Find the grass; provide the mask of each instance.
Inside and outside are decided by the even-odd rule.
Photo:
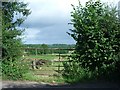
[[[23,74],[23,78],[24,76],[23,80],[33,81],[40,82],[51,83],[55,83],[57,84],[62,83],[62,84],[66,82],[67,81],[67,82],[71,83],[75,83],[76,81],[80,82],[78,81],[85,82],[87,79],[87,81],[94,80],[94,77],[93,77],[91,72],[84,72],[84,71],[81,67],[80,72],[79,74],[78,72],[78,74],[74,76],[75,72],[71,72],[71,74],[72,75],[70,76],[68,77],[67,77],[65,81],[65,78],[61,77],[63,76],[57,72],[58,68],[57,66],[63,66],[62,63],[63,62],[53,62],[53,64],[45,65],[41,67],[43,68],[34,70],[32,69],[28,72]],[[25,56],[25,58],[30,58],[29,59],[33,58],[40,59],[51,60],[55,60],[53,59],[57,60],[59,56],[50,54],[45,54],[47,55],[40,55],[36,56],[36,55]],[[25,63],[28,63],[29,60],[27,59],[25,61]],[[64,58],[62,57],[63,60],[67,59],[66,58],[65,56]],[[71,76],[73,76],[74,77],[76,78],[74,80]],[[7,78],[5,77],[1,77],[3,78],[7,80]],[[60,70],[64,68],[62,67],[60,67]],[[68,67],[67,68],[68,70]]]
[[[25,56],[25,58],[29,58],[34,59],[34,58],[39,59],[52,60],[53,60],[57,58],[58,59],[59,58],[59,54],[45,54],[41,55],[31,55]],[[60,57],[61,55],[60,59],[63,58],[66,60],[67,54],[61,54]]]
[[[59,77],[55,76],[47,76],[43,75],[45,76],[37,75],[33,75],[35,74],[31,71],[32,72],[26,73],[24,75],[24,80],[33,81],[39,82],[42,83],[40,82],[49,83],[57,83],[57,84],[61,83],[65,83],[64,79],[60,76]]]
[[[58,69],[57,65],[58,66],[63,66],[62,63],[63,62],[53,62],[53,64],[47,65],[43,65],[41,69],[31,70],[29,71],[31,72],[26,73],[23,75],[25,80],[32,81],[42,82],[49,83],[65,83],[65,82],[61,75],[57,72],[56,72]],[[37,55],[39,56],[33,55],[25,56],[25,58],[26,58],[35,59],[33,58],[39,59],[52,60],[56,60],[60,57],[57,55],[48,54],[44,55]],[[59,68],[62,69],[63,69],[63,67]]]
[[[39,59],[51,60],[55,60],[53,59],[58,58],[58,56],[50,54],[47,54],[43,55],[36,55],[38,56],[34,55],[25,56],[25,58],[29,58],[34,59],[34,58]]]

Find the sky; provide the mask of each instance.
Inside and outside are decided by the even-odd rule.
[[[26,29],[23,36],[24,37],[22,41],[26,44],[59,44],[75,44],[75,42],[73,38],[66,33],[67,32],[69,32],[69,29],[74,28],[70,25],[67,24],[71,22],[71,16],[70,12],[72,11],[72,7],[71,4],[76,5],[78,5],[78,0],[22,0],[26,3],[28,3],[28,7],[31,11],[31,13],[27,18],[25,22],[23,23],[22,27]],[[116,4],[119,0],[100,0],[103,2],[114,3]],[[80,0],[81,4],[83,5],[89,0]]]

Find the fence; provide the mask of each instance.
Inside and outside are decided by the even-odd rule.
[[[64,53],[62,54],[66,53],[70,53],[67,51],[71,51],[75,49],[73,48],[23,48],[25,52],[25,53],[29,54],[33,54],[37,55],[42,54],[47,54],[47,53],[51,54],[56,53],[60,54]],[[49,51],[49,52],[48,53],[48,51]],[[65,53],[65,51],[66,51],[66,52]],[[31,52],[33,53],[30,53]],[[40,53],[41,52],[43,53]]]
[[[30,53],[29,53],[31,50],[35,52],[34,55],[37,56],[43,55],[39,53],[40,49],[42,51],[48,50],[51,51],[50,55],[51,53],[51,57],[52,55],[57,57],[58,58],[54,60],[50,60],[52,61],[52,65],[46,66],[42,66],[42,69],[38,69],[39,73],[37,74],[42,75],[52,75],[56,73],[56,72],[59,73],[60,73],[63,67],[62,63],[67,61],[64,59],[72,53],[70,52],[72,52],[76,49],[72,48],[50,48],[42,50],[44,49],[42,48],[24,48],[24,49],[26,53],[26,56],[27,54],[29,58]],[[68,53],[62,52],[64,53],[60,52],[63,51],[66,50],[67,52]],[[39,60],[40,60],[40,58],[36,58]],[[46,56],[47,58],[47,54],[45,54]],[[45,72],[47,73],[42,73]],[[55,52],[56,51],[58,52]],[[34,64],[35,66],[35,63]],[[51,73],[52,72],[54,73]]]

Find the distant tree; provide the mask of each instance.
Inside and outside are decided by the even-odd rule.
[[[21,77],[21,73],[20,70],[19,71],[20,73],[17,73],[17,70],[20,69],[21,68],[17,68],[17,66],[16,62],[19,61],[22,55],[22,47],[21,49],[22,44],[20,36],[21,36],[24,30],[19,28],[19,27],[30,13],[30,10],[29,9],[25,9],[27,8],[27,4],[25,4],[22,2],[2,2],[2,44],[3,42],[2,47],[2,73],[6,75],[6,76],[13,77]],[[14,69],[15,70],[16,70],[16,75],[15,73]],[[12,68],[11,70],[10,72],[10,68]]]
[[[43,50],[43,54],[47,54],[48,52],[48,45],[46,44],[42,44],[41,47]]]
[[[75,69],[76,71],[76,73],[80,74],[79,68],[83,68],[96,73],[99,76],[105,76],[109,77],[110,74],[114,72],[119,65],[116,68],[116,64],[120,63],[120,55],[119,57],[120,49],[120,28],[120,24],[117,14],[118,16],[118,13],[115,7],[111,7],[106,4],[102,4],[99,0],[96,1],[90,0],[85,4],[84,8],[79,1],[79,6],[75,7],[73,5],[73,12],[71,13],[72,21],[71,19],[74,29],[69,30],[72,31],[68,33],[76,42],[76,47],[75,54],[70,63],[64,65],[66,65],[66,68],[64,69],[69,71],[65,71],[67,77],[68,73],[72,73]],[[75,75],[79,76],[80,75],[75,74]],[[74,68],[72,67],[76,67],[76,69]],[[76,76],[72,77],[75,78]],[[120,70],[118,71],[119,73],[120,71]],[[74,75],[74,74],[70,74],[73,75]],[[72,78],[71,75],[70,77]],[[74,63],[71,63],[72,62]],[[71,69],[68,69],[69,68]]]

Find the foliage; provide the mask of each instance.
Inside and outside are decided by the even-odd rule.
[[[72,63],[71,59],[75,60],[74,59],[76,60],[77,59],[73,56],[72,56],[68,58],[68,62],[63,62],[64,69],[63,74],[63,76],[66,82],[71,83],[78,82],[80,79],[83,83],[86,79],[87,80],[91,79],[92,75],[91,77],[91,72],[89,72],[86,68],[82,68],[80,67],[78,62],[74,61]]]
[[[79,1],[79,6],[75,7],[73,5],[73,11],[71,14],[72,19],[72,23],[69,23],[73,25],[74,29],[70,29],[71,33],[67,33],[78,43],[76,43],[76,47],[74,59],[72,56],[71,63],[65,64],[65,70],[68,70],[63,73],[68,73],[75,71],[76,73],[80,73],[79,69],[78,71],[75,69],[83,68],[81,69],[86,69],[93,73],[98,77],[108,78],[108,76],[113,74],[116,75],[116,70],[118,70],[120,63],[120,46],[120,38],[120,23],[118,17],[118,13],[115,7],[111,7],[106,4],[102,4],[99,0],[98,1],[94,1],[90,0],[85,4],[84,8]],[[75,79],[77,75],[79,75],[80,74],[73,75]],[[76,68],[71,71],[72,67],[74,67]],[[68,69],[67,65],[71,65]],[[73,65],[76,63],[78,65]],[[120,70],[117,72],[120,73]],[[119,64],[119,65],[115,65],[118,64]]]
[[[23,74],[27,72],[28,72],[29,68],[29,65],[27,63],[20,61],[22,62],[17,61],[11,62],[13,61],[10,62],[2,63],[2,67],[4,71],[3,72],[2,78],[5,79],[19,80],[17,79],[21,80],[20,79],[22,80],[24,75]],[[23,69],[24,69],[24,70],[23,71]]]
[[[22,46],[25,48],[40,48],[40,50],[37,50],[37,51],[39,55],[42,54],[51,54],[55,53],[56,54],[61,53],[59,54],[64,54],[68,53],[68,50],[53,50],[56,48],[61,48],[59,49],[63,48],[65,49],[69,48],[67,49],[74,48],[74,44],[69,44],[71,45],[65,44],[50,44],[52,45],[46,44],[26,44]],[[35,55],[36,53],[37,52],[33,49],[29,50],[25,50],[25,52],[26,52],[30,55]]]
[[[48,52],[48,45],[44,44],[42,44],[41,47],[43,50],[43,54],[47,54]]]
[[[74,48],[75,45],[73,44],[47,44],[48,48]],[[24,44],[23,46],[25,47],[34,48],[41,48],[42,44]]]
[[[22,62],[20,58],[21,58],[22,54],[22,52],[23,52],[21,48],[22,44],[20,36],[23,34],[21,33],[25,30],[19,28],[19,27],[30,13],[29,9],[26,9],[27,5],[22,2],[2,2],[2,44],[3,42],[2,47],[2,72],[3,76],[5,75],[10,78],[10,77],[13,78],[17,78],[22,76],[22,73],[24,69],[24,66],[22,69],[21,66],[16,62]]]

